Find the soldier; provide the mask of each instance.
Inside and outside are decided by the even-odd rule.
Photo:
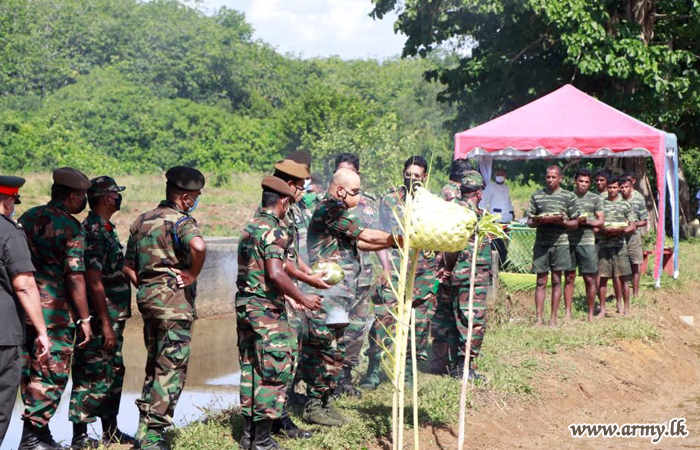
[[[643,245],[641,231],[640,229],[647,226],[648,220],[648,213],[644,196],[638,191],[634,187],[637,181],[632,172],[628,172],[620,180],[620,191],[624,200],[628,201],[632,207],[635,217],[635,230],[633,234],[625,236],[632,273],[633,296],[637,297],[639,293],[639,287],[641,272],[641,266],[643,259]]]
[[[41,297],[43,312],[51,342],[50,359],[53,364],[52,370],[48,370],[37,360],[34,345],[37,331],[32,327],[27,328],[27,347],[23,354],[23,369],[21,391],[25,409],[23,416],[24,426],[20,449],[62,449],[52,438],[48,423],[55,413],[68,380],[76,333],[76,323],[85,337],[79,339],[78,347],[83,348],[90,342],[92,335],[84,275],[85,232],[79,221],[72,216],[82,212],[87,204],[86,191],[90,186],[90,181],[83,173],[75,169],[66,167],[54,170],[51,198],[48,204],[31,208],[20,217],[19,221],[26,233],[33,264],[36,269],[35,278]]]
[[[603,227],[604,221],[603,199],[597,194],[590,192],[591,180],[591,172],[586,168],[580,168],[577,172],[575,178],[575,194],[577,198],[581,213],[579,217],[579,225],[577,229],[569,231],[568,240],[569,240],[571,265],[565,272],[565,285],[564,292],[566,319],[570,321],[577,266],[584,281],[588,306],[588,320],[593,321],[596,292],[596,278],[598,271],[598,257],[595,242],[594,228]]]
[[[308,235],[308,247],[310,262],[335,261],[343,268],[345,275],[344,279],[326,292],[321,312],[315,313],[306,312],[310,335],[303,341],[300,367],[307,387],[307,397],[303,417],[308,422],[331,426],[339,426],[347,421],[335,408],[330,395],[338,380],[344,362],[346,344],[342,329],[331,329],[326,323],[328,312],[335,311],[347,314],[357,295],[357,281],[361,267],[358,251],[374,251],[396,246],[397,242],[391,234],[378,230],[365,228],[357,215],[350,211],[359,204],[361,192],[359,175],[350,169],[339,169],[334,176],[328,191],[323,197],[312,218]]]
[[[484,377],[476,373],[476,358],[479,356],[486,328],[486,315],[487,309],[486,300],[488,287],[492,284],[491,249],[490,239],[484,239],[476,250],[473,236],[466,250],[456,253],[448,253],[444,255],[445,261],[445,278],[449,278],[452,289],[452,300],[453,322],[447,328],[456,329],[458,333],[451,333],[450,336],[458,336],[457,340],[449,343],[457,357],[456,370],[452,371],[451,375],[461,379],[464,368],[468,366],[468,379],[476,381],[485,381]],[[461,193],[459,204],[481,215],[482,211],[477,207],[482,198],[485,185],[483,177],[477,171],[470,171],[463,175],[460,189]],[[466,345],[468,337],[469,313],[469,304],[472,255],[477,251],[476,272],[473,300],[473,322],[472,337],[468,365],[466,359]]]
[[[470,164],[465,158],[460,158],[453,160],[449,177],[449,182],[442,188],[441,197],[447,201],[451,201],[454,199],[459,199],[461,196],[460,188],[463,175],[470,170]]]
[[[91,180],[91,186],[87,193],[90,211],[83,223],[86,234],[86,248],[85,255],[87,291],[91,304],[106,304],[109,321],[105,324],[100,320],[95,320],[92,326],[94,338],[84,349],[76,349],[73,360],[72,380],[73,384],[70,403],[69,418],[74,424],[73,448],[84,448],[91,440],[87,436],[87,425],[100,417],[102,424],[104,444],[133,444],[133,438],[121,432],[116,425],[125,372],[122,350],[125,325],[131,314],[130,308],[131,294],[129,280],[123,272],[124,256],[117,232],[111,218],[121,208],[123,186],[118,186],[113,178],[105,175]],[[106,326],[113,332],[108,335],[101,331]]]
[[[361,398],[361,391],[354,386],[352,379],[352,369],[359,365],[361,350],[365,340],[367,328],[367,322],[369,311],[369,300],[373,292],[373,267],[370,252],[360,251],[361,269],[358,279],[358,292],[354,299],[354,303],[350,306],[349,315],[350,322],[344,333],[346,344],[346,358],[343,367],[343,372],[334,392],[336,398],[344,393]],[[378,217],[376,199],[363,190],[358,204],[352,211],[358,216],[365,228],[378,228],[376,221]],[[335,171],[342,168],[351,170],[360,175],[359,167],[360,161],[357,155],[349,153],[340,153],[335,160]]]
[[[0,176],[0,448],[3,441],[10,422],[21,378],[20,356],[25,340],[25,312],[34,329],[36,337],[32,345],[36,351],[36,359],[39,364],[44,364],[49,354],[50,344],[42,312],[40,296],[34,277],[35,268],[32,264],[26,236],[19,225],[12,218],[15,211],[15,204],[21,204],[19,190],[25,183],[25,178],[10,176]]]
[[[136,439],[142,449],[158,450],[167,448],[163,436],[165,428],[172,424],[173,411],[184,387],[190,352],[192,322],[196,317],[195,305],[196,282],[206,258],[206,245],[197,227],[196,221],[191,215],[197,207],[205,180],[204,176],[196,169],[176,165],[166,172],[166,199],[154,209],[139,216],[131,226],[124,264],[124,272],[138,289],[136,297],[138,307],[144,322],[144,339],[148,357],[146,364],[146,375],[141,396],[136,402],[140,415]]]
[[[537,322],[537,326],[542,325],[548,275],[551,271],[552,293],[551,302],[552,306],[551,318],[549,324],[555,327],[561,295],[561,278],[563,270],[568,270],[571,265],[569,244],[567,231],[576,229],[578,225],[578,218],[580,214],[577,198],[574,194],[561,188],[562,173],[560,166],[552,165],[546,169],[546,187],[535,192],[531,197],[527,213],[529,226],[537,229],[534,251],[533,270],[537,276],[537,282],[535,295]]]
[[[275,449],[280,448],[270,435],[273,422],[280,419],[286,412],[286,392],[293,377],[292,371],[297,353],[297,345],[287,319],[285,296],[292,307],[298,310],[317,310],[320,306],[321,298],[316,295],[304,295],[288,276],[284,267],[288,259],[288,228],[284,221],[291,203],[295,201],[297,193],[284,179],[267,175],[263,180],[262,212],[258,214],[246,225],[238,246],[238,271],[236,303],[239,358],[241,369],[241,405],[245,423],[240,447],[244,449]]]
[[[598,193],[603,199],[607,197],[607,191],[608,179],[611,175],[609,169],[601,168],[596,171],[595,176],[595,182]]]
[[[625,236],[632,234],[636,230],[635,222],[636,216],[629,202],[625,201],[619,193],[620,189],[620,184],[618,176],[609,176],[607,186],[608,197],[603,201],[603,206],[606,222],[625,222],[629,225],[622,230],[616,229],[610,229],[604,226],[596,230],[600,235],[598,262],[598,268],[600,280],[599,293],[599,298],[601,306],[597,317],[601,318],[605,317],[606,311],[605,303],[608,278],[612,278],[615,289],[617,301],[617,312],[626,316],[630,316],[629,303],[629,277],[631,273],[630,263],[626,246]],[[624,299],[624,312],[621,306]],[[622,295],[617,295],[618,291]]]
[[[430,259],[422,252],[419,258],[414,285],[413,304],[416,309],[416,339],[417,359],[427,360],[427,350],[430,327],[430,321],[435,310],[436,296],[437,291],[434,261]],[[368,353],[369,361],[368,370],[362,385],[366,389],[375,389],[379,383],[380,360],[383,349],[380,343],[387,343],[387,329],[395,323],[391,311],[396,305],[396,300],[387,283],[383,282],[373,298],[375,320],[371,327]],[[427,161],[419,156],[413,156],[405,161],[403,173],[404,185],[398,188],[392,188],[382,198],[379,209],[379,217],[382,229],[395,234],[399,229],[395,213],[401,214],[398,207],[405,202],[407,196],[412,190],[414,185],[424,183],[427,178]],[[391,267],[399,267],[401,261],[397,250],[390,253],[381,251],[378,255],[382,263],[385,277],[390,277],[394,285],[398,280],[398,273]],[[410,380],[413,372],[407,368],[406,373]],[[409,357],[408,364],[412,363]],[[393,262],[389,261],[390,256]]]

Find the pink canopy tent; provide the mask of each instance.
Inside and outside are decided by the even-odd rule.
[[[486,123],[455,135],[455,158],[477,159],[486,179],[490,179],[491,165],[494,159],[516,160],[542,158],[563,158],[652,157],[656,168],[659,212],[654,277],[660,286],[662,256],[665,234],[665,207],[667,182],[669,189],[669,200],[673,214],[674,242],[674,277],[678,277],[678,226],[679,215],[677,206],[678,192],[678,153],[676,136],[654,128],[635,119],[605,104],[570,85],[565,86],[522,107]]]

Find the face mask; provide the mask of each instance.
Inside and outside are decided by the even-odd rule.
[[[505,177],[503,176],[496,176],[495,179],[496,183],[501,184],[503,184],[505,180]]]
[[[404,187],[410,191],[412,191],[416,187],[422,185],[422,184],[419,180],[415,180],[409,177],[404,177]]]
[[[311,181],[310,179],[306,179],[304,183],[304,190],[308,190],[309,189],[311,185]]]
[[[119,194],[118,193],[117,198],[115,201],[114,207],[118,212],[121,208],[121,205],[123,198],[121,194]]]
[[[194,202],[193,206],[192,207],[188,209],[187,213],[190,214],[194,212],[197,208],[199,203],[199,197],[197,197]]]
[[[78,209],[75,214],[78,214],[85,210],[86,206],[87,208],[88,201],[87,196],[84,196]]]

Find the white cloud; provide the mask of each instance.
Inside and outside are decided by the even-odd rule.
[[[383,58],[400,54],[405,39],[404,35],[395,35],[393,29],[394,15],[387,15],[381,20],[374,20],[368,15],[372,9],[371,0],[202,0],[203,7],[208,11],[214,11],[223,6],[244,12],[247,20],[255,29],[255,36],[285,52],[299,53],[306,57],[337,55],[345,59],[374,57]]]

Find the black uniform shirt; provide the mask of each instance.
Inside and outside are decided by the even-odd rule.
[[[25,337],[25,313],[14,292],[12,285],[12,278],[20,273],[35,272],[27,242],[26,235],[16,222],[0,214],[0,346],[23,345]]]

